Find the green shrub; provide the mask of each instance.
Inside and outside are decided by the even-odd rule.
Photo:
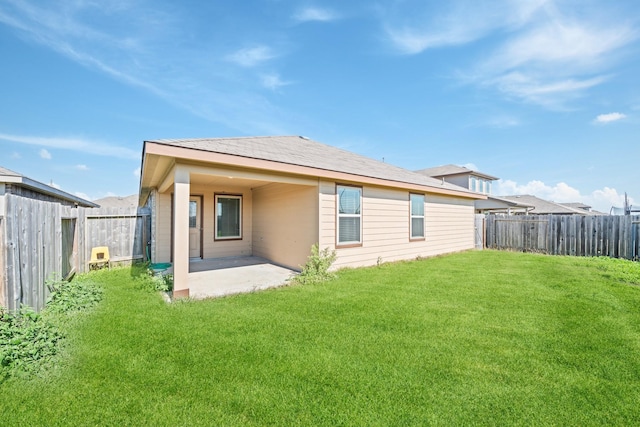
[[[51,359],[56,353],[58,341],[62,338],[62,335],[53,323],[27,306],[22,306],[18,313],[12,313],[0,308],[0,368],[1,376],[7,376],[9,369],[28,371],[34,367],[38,361]]]
[[[39,314],[27,306],[22,306],[19,311],[12,313],[0,307],[0,380],[6,378],[13,372],[32,372],[42,365],[48,362],[57,354],[60,342],[64,337],[58,326],[67,319],[70,314],[83,311],[96,305],[102,299],[102,289],[91,281],[87,275],[72,282],[65,282],[58,279],[54,279],[46,282],[50,292],[50,296],[44,309]]]
[[[138,288],[150,291],[171,292],[173,289],[173,274],[154,274],[147,263],[134,267],[134,276]]]
[[[102,298],[102,289],[93,283],[85,278],[79,278],[70,282],[59,280],[50,280],[47,284],[50,293],[45,310],[50,313],[67,313],[86,309],[96,305]]]
[[[314,244],[311,249],[311,254],[308,258],[306,264],[302,268],[301,273],[294,278],[293,282],[301,284],[311,284],[323,282],[334,277],[334,274],[328,270],[336,259],[336,254],[335,250],[330,250],[327,247],[320,252],[318,244]]]

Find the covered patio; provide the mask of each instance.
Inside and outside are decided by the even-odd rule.
[[[203,299],[257,291],[287,285],[292,277],[296,275],[296,271],[272,263],[264,258],[253,256],[240,256],[227,258],[209,259],[191,259],[189,263],[188,283],[189,297],[196,299]]]

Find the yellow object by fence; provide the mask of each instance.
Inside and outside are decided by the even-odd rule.
[[[91,259],[89,262],[89,269],[95,269],[100,268],[106,266],[110,269],[110,260],[109,251],[108,247],[104,246],[102,247],[93,247],[91,253]]]

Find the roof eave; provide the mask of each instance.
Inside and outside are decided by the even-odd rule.
[[[144,204],[153,185],[149,180],[150,171],[146,170],[145,160],[151,155],[165,156],[188,161],[203,161],[209,163],[214,163],[265,170],[276,170],[287,173],[338,180],[366,183],[383,186],[404,188],[415,191],[461,197],[476,200],[486,199],[485,195],[468,191],[460,186],[460,190],[448,188],[439,188],[435,185],[420,184],[372,177],[294,164],[254,158],[187,147],[183,147],[151,141],[144,141],[141,172],[139,205]],[[198,153],[198,157],[193,156],[194,151]]]

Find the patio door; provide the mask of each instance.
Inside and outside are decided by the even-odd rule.
[[[202,258],[202,216],[201,210],[202,200],[202,196],[191,196],[189,203],[189,258]]]

